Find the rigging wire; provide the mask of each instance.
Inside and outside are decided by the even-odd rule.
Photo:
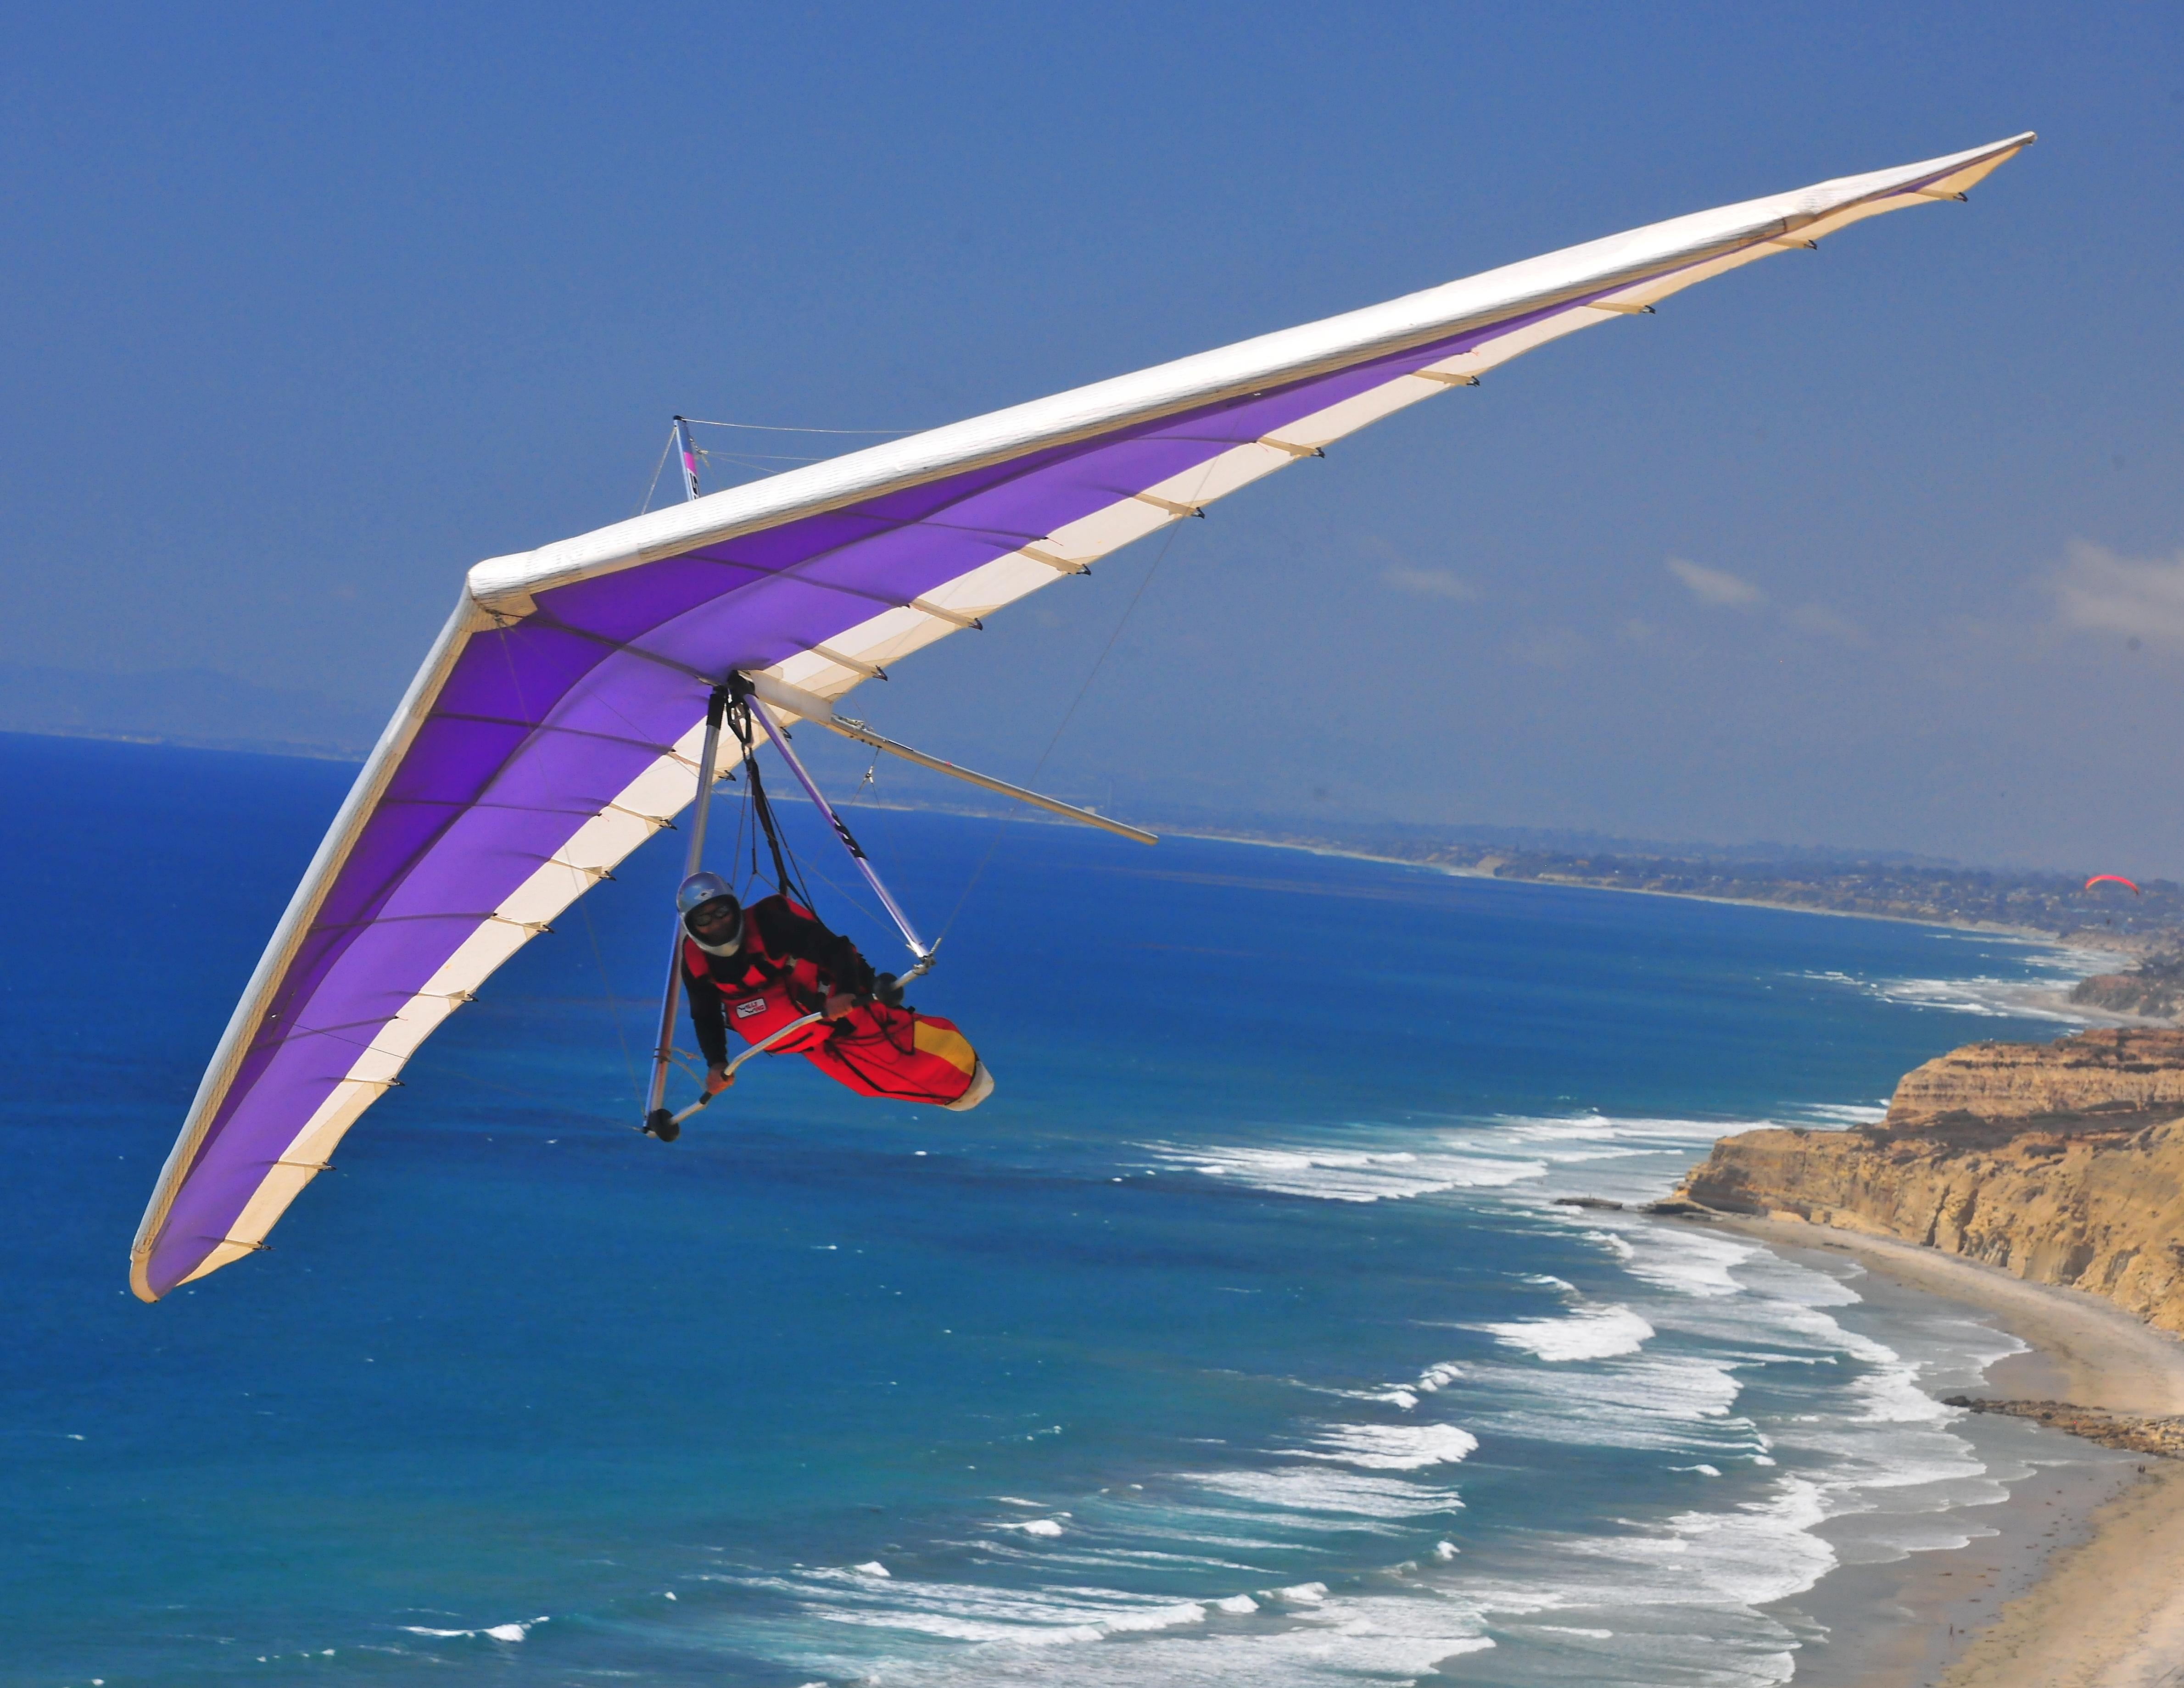
[[[1028,781],[1036,781],[1166,559],[1183,524],[1179,521],[1169,524],[1161,547],[1124,609],[1034,767]],[[997,823],[989,846],[932,944],[936,950],[954,926],[990,864],[1006,831],[1017,815],[1013,811],[1005,814]],[[1212,469],[1209,462],[1199,489],[1201,494]],[[1188,502],[1195,504],[1197,493]]]
[[[576,898],[587,929],[588,940],[601,977],[603,992],[621,1050],[632,1098],[644,1095],[638,1078],[632,1053],[620,1017],[618,1004],[614,995],[590,908],[582,891]]]
[[[830,889],[841,902],[847,904],[877,925],[883,927],[889,923],[885,914],[871,905],[859,891],[844,886],[827,873],[826,870],[811,865],[808,870]]]
[[[722,449],[710,449],[701,447],[694,447],[696,455],[709,464],[716,455],[725,461],[744,464],[752,460],[806,463],[830,460],[824,458],[804,454],[768,454],[738,450],[732,453]]]
[[[746,422],[710,421],[686,416],[682,420],[694,426],[712,426],[745,431],[834,435],[879,436],[897,436],[918,432],[914,429],[854,429],[807,427],[789,426],[752,424]]]
[[[671,427],[670,434],[658,460],[644,498],[634,515],[643,515],[647,511],[666,462],[675,444],[675,431]]]

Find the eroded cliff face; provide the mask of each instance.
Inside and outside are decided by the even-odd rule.
[[[2184,1031],[2105,1029],[2080,1033],[2048,1045],[1990,1042],[1966,1045],[1914,1069],[1899,1082],[1890,1106],[1886,1125],[1896,1130],[1961,1118],[1994,1122],[2163,1113],[2184,1115]]]
[[[2184,1333],[2184,1031],[2098,1030],[2047,1045],[1971,1045],[1915,1069],[1899,1084],[1886,1124],[1846,1132],[1764,1129],[1721,1140],[1681,1192],[1691,1201],[1722,1211],[1770,1213],[1902,1238],[2001,1266],[2024,1279],[2081,1288],[2107,1296],[2162,1328]]]

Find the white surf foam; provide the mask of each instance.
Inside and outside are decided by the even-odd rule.
[[[1428,1123],[1356,1123],[1309,1139],[1245,1145],[1155,1142],[1139,1146],[1160,1164],[1279,1194],[1351,1203],[1406,1199],[1455,1191],[1509,1191],[1536,1187],[1542,1197],[1568,1191],[1639,1201],[1665,1193],[1692,1154],[1726,1131],[1764,1122],[1730,1123],[1661,1117],[1617,1117],[1590,1112],[1563,1117],[1447,1117]]]
[[[2109,1022],[2118,1017],[2070,1003],[2067,992],[2076,979],[2100,968],[2098,961],[2089,954],[2046,963],[2047,976],[2028,979],[1993,977],[1867,979],[1834,970],[1804,973],[1803,978],[1848,989],[1865,995],[1903,1006],[1979,1017],[2028,1018],[2060,1023],[2083,1025]]]
[[[1278,1194],[1358,1203],[1407,1198],[1457,1189],[1497,1188],[1542,1175],[1547,1168],[1543,1162],[1465,1154],[1451,1145],[1378,1150],[1331,1146],[1282,1148],[1151,1144],[1145,1150],[1168,1165]]]
[[[1647,1284],[1682,1295],[1707,1298],[1736,1295],[1743,1290],[1735,1272],[1764,1251],[1758,1246],[1690,1228],[1650,1225],[1627,1234],[1633,1251],[1623,1267],[1630,1275]]]
[[[1747,1457],[1761,1446],[1757,1426],[1731,1411],[1742,1387],[1735,1368],[1706,1356],[1641,1351],[1582,1366],[1480,1365],[1471,1374],[1477,1394],[1465,1412],[1468,1424],[1480,1432],[1558,1445],[1573,1441],[1591,1447],[1658,1451],[1710,1458]]]
[[[1479,1327],[1503,1345],[1531,1352],[1543,1362],[1556,1362],[1604,1358],[1635,1352],[1655,1334],[1654,1327],[1624,1305],[1578,1307],[1563,1318],[1489,1323]]]
[[[1461,1428],[1447,1423],[1389,1425],[1333,1425],[1318,1434],[1313,1448],[1292,1451],[1292,1457],[1337,1462],[1365,1469],[1415,1470],[1435,1465],[1460,1462],[1478,1448],[1477,1439]]]
[[[834,1651],[809,1645],[790,1650],[789,1664],[833,1677],[919,1685],[1023,1683],[1050,1685],[1158,1683],[1164,1688],[1207,1688],[1237,1682],[1307,1685],[1416,1677],[1445,1658],[1491,1645],[1466,1610],[1430,1591],[1407,1589],[1364,1596],[1337,1592],[1321,1579],[1273,1585],[1201,1600],[1161,1599],[1095,1588],[998,1589],[963,1582],[900,1579],[881,1589],[855,1579],[810,1574],[727,1579],[784,1602],[817,1623],[880,1638],[892,1632],[914,1643]]]
[[[1863,1125],[1879,1123],[1886,1117],[1887,1102],[1883,1100],[1879,1102],[1859,1104],[1810,1104],[1796,1110],[1802,1122],[1836,1128],[1849,1128]]]
[[[1373,1475],[1351,1467],[1355,1462],[1322,1455],[1324,1461],[1288,1469],[1216,1471],[1186,1474],[1180,1479],[1208,1494],[1248,1503],[1259,1510],[1250,1513],[1210,1510],[1206,1517],[1301,1534],[1348,1531],[1387,1534],[1401,1521],[1441,1514],[1461,1507],[1456,1493],[1407,1479]],[[1266,1548],[1280,1548],[1282,1541],[1262,1540],[1255,1545]]]
[[[1686,1602],[1700,1590],[1716,1599],[1748,1607],[1766,1605],[1810,1589],[1837,1561],[1830,1546],[1811,1531],[1830,1515],[1822,1489],[1802,1477],[1786,1476],[1778,1480],[1771,1496],[1724,1512],[1689,1512],[1674,1515],[1658,1528],[1623,1535],[1597,1537],[1572,1544],[1575,1552],[1618,1566],[1614,1596],[1620,1602]]]
[[[520,1642],[525,1640],[531,1630],[538,1625],[550,1621],[548,1617],[542,1616],[525,1622],[513,1622],[469,1629],[447,1629],[411,1625],[396,1626],[404,1632],[434,1639],[460,1639],[484,1638],[502,1642]]]

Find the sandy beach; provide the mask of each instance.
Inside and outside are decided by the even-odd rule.
[[[1887,1565],[1851,1568],[1828,1578],[1808,1604],[1830,1631],[1829,1642],[1800,1658],[1796,1681],[1810,1688],[2147,1688],[2184,1683],[2184,1462],[2104,1451],[2106,1457],[2047,1467],[2016,1486],[2008,1502],[1975,1513],[1977,1526],[1996,1532],[1958,1552],[1919,1553]],[[1910,1292],[1972,1307],[2031,1346],[1991,1368],[1986,1394],[2003,1398],[2063,1400],[2123,1413],[2184,1414],[2184,1344],[2100,1299],[2078,1291],[2023,1282],[1998,1269],[1906,1243],[1786,1221],[1734,1219],[1716,1222],[1791,1256],[1828,1251],[1852,1256],[1880,1279],[1874,1293]],[[1997,1438],[1988,1418],[1959,1429],[2020,1447],[2054,1446],[2058,1434],[2016,1422]]]

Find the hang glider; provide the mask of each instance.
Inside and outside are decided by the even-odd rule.
[[[746,676],[779,721],[819,718],[847,693],[924,647],[1398,410],[1479,378],[1523,352],[1591,325],[1644,313],[1691,285],[1894,209],[1957,198],[2034,140],[2026,133],[1983,148],[1658,223],[1346,314],[853,453],[471,568],[456,607],[318,850],[234,1012],[162,1173],[131,1250],[131,1288],[148,1301],[258,1250],[281,1215],[432,1031],[521,946],[694,800],[710,696],[732,676]]]

